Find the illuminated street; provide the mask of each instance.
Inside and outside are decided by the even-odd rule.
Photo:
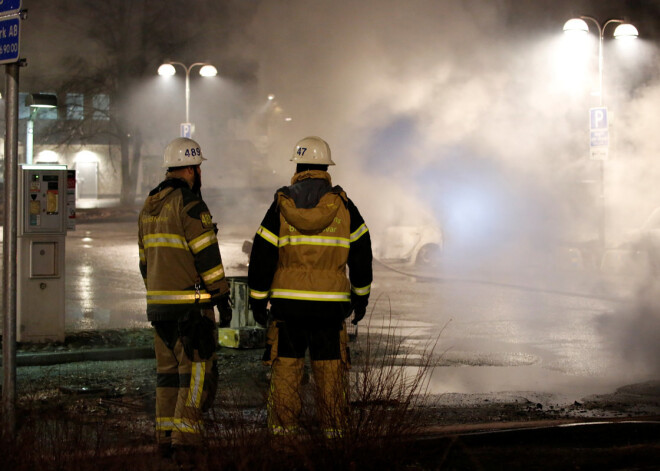
[[[369,333],[389,332],[401,338],[404,346],[412,348],[405,358],[411,359],[439,336],[435,352],[439,357],[430,388],[433,393],[506,394],[524,394],[538,401],[571,403],[589,394],[612,392],[618,387],[652,378],[653,368],[625,355],[626,341],[608,330],[608,319],[630,322],[635,313],[626,307],[632,287],[623,283],[624,277],[604,277],[590,272],[566,268],[523,276],[509,271],[498,275],[460,272],[455,268],[422,269],[395,263],[393,271],[375,262],[375,281],[367,319],[359,325],[358,337],[364,340]],[[67,330],[146,327],[144,289],[137,266],[136,225],[130,222],[81,224],[67,236],[67,269],[66,320]],[[234,230],[230,227],[222,230],[228,235],[220,242],[228,276],[245,276],[247,256],[240,251],[247,228]],[[416,279],[401,272],[425,276]]]

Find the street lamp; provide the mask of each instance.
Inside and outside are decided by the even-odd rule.
[[[34,122],[39,110],[44,108],[48,109],[57,108],[57,99],[56,95],[38,93],[36,94],[30,94],[26,96],[25,103],[26,106],[30,107],[30,114],[27,121],[26,140],[26,164],[31,165],[33,162],[33,148]]]
[[[200,62],[194,63],[188,66],[180,62],[168,61],[159,66],[158,71],[159,75],[168,77],[175,75],[176,71],[174,66],[177,65],[181,66],[185,71],[185,90],[186,120],[181,129],[182,137],[189,137],[192,133],[192,127],[189,120],[189,111],[190,89],[189,80],[190,82],[190,73],[193,68],[200,65],[200,75],[204,77],[211,77],[217,75],[217,69],[211,64],[204,62]]]
[[[564,25],[563,30],[565,34],[574,35],[588,34],[589,30],[586,20],[593,22],[596,26],[598,30],[599,43],[598,52],[598,89],[597,93],[599,97],[599,103],[602,107],[603,99],[603,47],[604,33],[607,26],[611,24],[620,24],[615,29],[613,35],[615,39],[634,39],[638,37],[638,31],[632,24],[626,23],[622,20],[618,19],[611,19],[605,22],[602,26],[595,18],[587,16],[581,16],[578,18],[574,18],[567,21]]]
[[[594,159],[594,149],[605,149],[598,159],[600,163],[600,193],[599,197],[601,202],[599,232],[600,247],[605,249],[605,166],[604,162],[607,157],[607,149],[609,145],[609,133],[607,127],[606,109],[603,108],[603,41],[606,27],[611,24],[618,24],[613,33],[613,37],[618,40],[625,39],[634,39],[638,37],[638,31],[633,25],[619,19],[609,19],[602,26],[595,18],[588,16],[582,16],[568,20],[564,25],[563,30],[566,35],[586,35],[589,31],[587,21],[592,22],[596,25],[598,32],[598,87],[597,94],[599,98],[599,109],[595,110],[590,117],[590,122],[592,155]],[[602,129],[594,123],[595,120],[603,123]]]

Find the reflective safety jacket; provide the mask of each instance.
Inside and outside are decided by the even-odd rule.
[[[339,186],[332,187],[330,175],[325,171],[312,170],[295,174],[292,179],[292,185],[278,190],[275,198],[255,236],[250,261],[248,277],[251,298],[257,300],[270,299],[273,312],[277,318],[300,317],[319,317],[327,319],[342,319],[350,305],[351,297],[358,297],[366,306],[369,295],[372,279],[372,256],[370,236],[366,225],[357,208]]]
[[[211,308],[215,300],[230,290],[226,281],[215,229],[210,212],[202,199],[191,191],[187,183],[180,179],[172,178],[164,181],[150,193],[139,216],[138,225],[139,264],[147,292],[147,314],[149,321],[177,320],[195,304],[202,308]]]

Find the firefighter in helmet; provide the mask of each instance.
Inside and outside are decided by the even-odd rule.
[[[268,401],[268,421],[272,434],[295,433],[300,424],[301,402],[301,386],[306,352],[309,348],[316,395],[319,425],[329,437],[341,435],[348,409],[347,369],[351,366],[345,321],[354,311],[353,324],[357,324],[365,315],[372,279],[372,256],[370,236],[366,225],[357,208],[341,187],[332,185],[327,166],[334,165],[328,144],[320,137],[312,136],[298,141],[290,160],[297,164],[290,186],[279,189],[255,236],[250,257],[248,279],[251,306],[256,322],[268,326],[264,363],[271,367],[271,383]]]
[[[228,283],[225,276],[216,234],[217,230],[207,206],[201,196],[201,164],[204,159],[199,143],[187,138],[176,138],[165,149],[163,166],[166,170],[166,179],[149,193],[139,217],[138,226],[139,264],[147,292],[147,316],[155,330],[155,350],[157,363],[156,428],[157,441],[163,455],[168,456],[177,449],[184,455],[201,444],[203,427],[202,412],[210,407],[214,399],[218,379],[216,351],[217,341],[217,330],[214,306],[218,307],[221,326],[228,326],[232,315]]]

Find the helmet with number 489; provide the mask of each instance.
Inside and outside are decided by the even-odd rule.
[[[183,167],[191,165],[199,165],[203,161],[208,159],[203,157],[200,145],[192,139],[180,137],[173,140],[169,143],[164,152],[164,159],[163,168]]]
[[[310,136],[302,139],[297,143],[290,160],[298,164],[334,165],[335,165],[331,158],[331,153],[330,148],[326,141],[316,136]]]

